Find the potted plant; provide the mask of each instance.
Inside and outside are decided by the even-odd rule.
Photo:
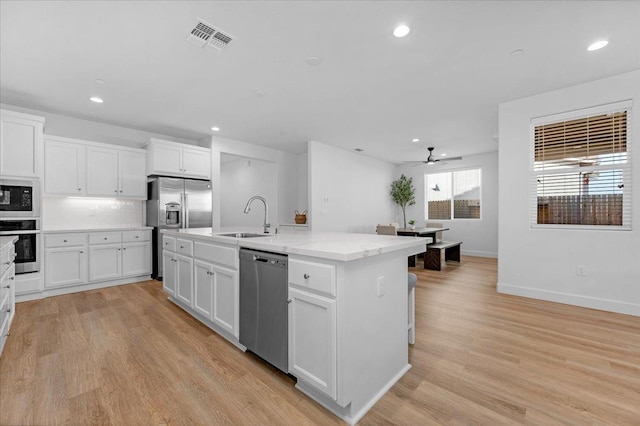
[[[412,219],[408,221],[409,226],[410,224],[410,229],[415,230],[415,223],[416,223],[414,219]]]
[[[390,194],[394,202],[402,207],[404,228],[407,228],[406,211],[406,207],[415,204],[415,189],[412,183],[412,178],[407,178],[403,173],[400,178],[392,182],[391,187]]]

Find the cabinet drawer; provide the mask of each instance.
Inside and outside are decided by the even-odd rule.
[[[176,238],[176,252],[182,254],[189,256],[193,256],[193,241],[178,238],[177,240]]]
[[[323,264],[294,259],[290,258],[288,264],[288,273],[289,283],[297,286],[301,288],[314,290],[328,294],[332,296],[336,296],[336,270],[334,265]]]
[[[6,297],[2,300],[0,300],[0,326],[2,326],[9,317],[11,314],[12,309],[13,311],[13,307],[10,302],[10,297]]]
[[[105,244],[120,243],[122,240],[122,233],[118,231],[112,232],[98,232],[89,234],[89,244]]]
[[[213,262],[231,267],[237,270],[238,255],[237,249],[233,248],[210,244],[196,241],[194,249],[195,251],[195,257],[209,262]]]
[[[61,247],[72,246],[85,245],[87,241],[87,234],[81,233],[75,233],[71,234],[57,234],[45,235],[45,248]]]
[[[15,286],[15,265],[11,264],[4,274],[2,274],[0,281],[0,302],[5,298],[5,296],[11,292],[11,288]]]
[[[163,249],[174,252],[176,251],[176,239],[175,237],[163,236]]]
[[[122,233],[122,242],[134,242],[151,241],[151,231],[149,230],[147,231],[126,231]]]

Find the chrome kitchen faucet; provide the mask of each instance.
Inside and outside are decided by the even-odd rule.
[[[248,200],[243,213],[248,214],[250,210],[250,206],[252,202],[256,199],[261,200],[264,204],[265,208],[265,212],[263,228],[264,228],[264,234],[269,233],[268,228],[272,227],[271,226],[269,222],[268,224],[268,205],[267,201],[262,197],[257,195],[252,197]]]

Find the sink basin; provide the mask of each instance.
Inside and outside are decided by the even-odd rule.
[[[213,234],[215,235],[228,237],[239,238],[250,238],[261,237],[270,236],[270,234],[266,234],[246,233],[223,233],[221,234]]]

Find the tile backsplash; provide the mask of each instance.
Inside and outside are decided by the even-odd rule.
[[[80,198],[44,197],[42,201],[42,230],[68,230],[75,229],[140,227],[144,225],[143,210],[143,201],[135,200],[102,199]]]

